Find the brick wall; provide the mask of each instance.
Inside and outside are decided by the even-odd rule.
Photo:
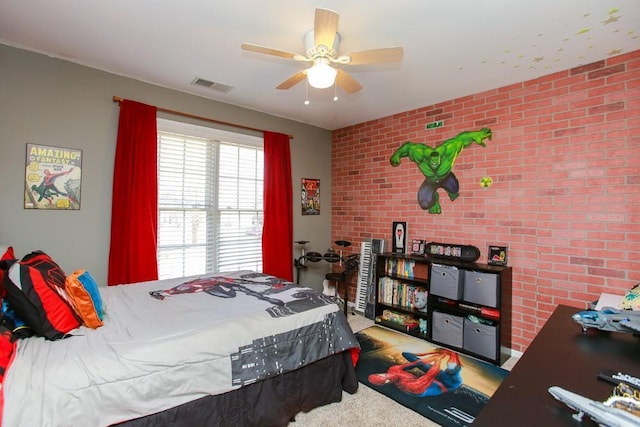
[[[433,241],[476,245],[482,252],[479,262],[486,262],[488,244],[509,245],[508,262],[513,268],[513,348],[523,352],[558,303],[583,308],[604,292],[622,294],[640,280],[640,50],[544,77],[402,113],[334,131],[332,149],[332,240],[352,240],[354,252],[359,252],[360,242],[367,237],[383,238],[390,242],[393,221],[407,221],[408,239],[417,238]],[[442,213],[437,216],[421,209],[415,197],[424,177],[415,164],[405,157],[397,168],[388,163],[392,153],[407,140],[433,147],[463,131],[490,127],[494,135],[485,148],[473,143],[458,156],[453,169],[460,182],[460,197],[452,203],[443,190],[439,190]],[[479,181],[484,175],[493,178],[493,187],[481,189]],[[444,119],[443,128],[425,130],[425,124]],[[349,293],[355,296],[355,277]]]

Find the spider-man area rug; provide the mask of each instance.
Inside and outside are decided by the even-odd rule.
[[[373,326],[355,334],[361,346],[361,352],[356,368],[358,378],[360,382],[443,426],[469,426],[509,372],[491,364],[438,346],[418,338],[377,326]]]

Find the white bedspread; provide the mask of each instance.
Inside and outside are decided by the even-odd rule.
[[[72,337],[54,342],[34,337],[19,341],[16,356],[5,377],[3,423],[7,427],[28,426],[102,426],[158,412],[207,395],[223,393],[281,372],[291,370],[340,351],[357,346],[357,342],[338,307],[314,291],[286,284],[260,284],[265,278],[238,272],[216,275],[235,278],[245,277],[240,284],[218,285],[213,291],[175,294],[159,299],[150,296],[150,291],[170,289],[188,279],[176,279],[105,288],[101,288],[105,309],[104,326],[95,330],[81,328],[72,332]]]

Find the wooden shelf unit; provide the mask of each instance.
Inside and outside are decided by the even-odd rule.
[[[380,324],[495,364],[502,364],[509,358],[511,346],[512,268],[508,267],[404,254],[384,253],[377,255],[375,278],[375,322]],[[419,310],[413,305],[416,290],[427,292],[427,306]],[[422,330],[416,324],[423,323]],[[426,320],[426,333],[423,327]]]

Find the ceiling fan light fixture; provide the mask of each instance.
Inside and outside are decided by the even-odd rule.
[[[327,59],[322,58],[315,61],[314,65],[307,71],[307,78],[310,85],[315,88],[320,89],[324,89],[330,87],[334,84],[337,73],[337,70],[330,66]]]
[[[304,35],[305,56],[295,53],[249,43],[244,43],[240,46],[244,50],[299,61],[309,62],[313,64],[310,68],[299,71],[278,85],[275,89],[284,90],[289,89],[305,80],[308,86],[321,89],[338,86],[348,94],[353,94],[361,90],[362,86],[348,73],[342,67],[337,69],[330,66],[335,63],[346,65],[358,65],[400,61],[404,55],[402,47],[383,48],[354,52],[344,55],[339,55],[338,50],[341,38],[337,31],[339,16],[337,12],[322,8],[315,8],[314,27]],[[337,93],[334,92],[334,101],[337,101]]]

